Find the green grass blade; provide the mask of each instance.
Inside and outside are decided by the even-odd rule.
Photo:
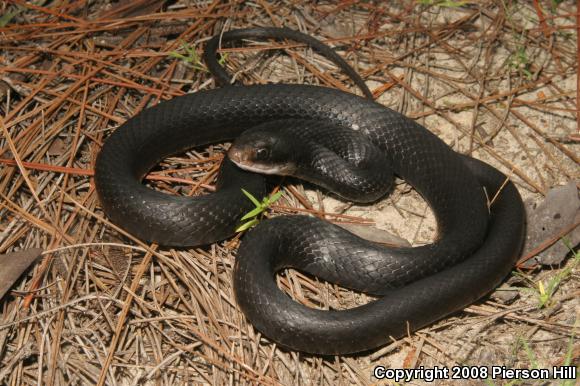
[[[14,17],[18,15],[21,11],[17,9],[13,11],[7,12],[1,16],[0,17],[0,27],[4,27],[11,22]]]
[[[236,232],[241,232],[246,230],[258,224],[259,221],[257,219],[253,219],[253,220],[247,222],[243,224],[236,229]]]
[[[262,204],[250,193],[244,189],[242,187],[242,192],[253,202],[256,207],[262,207]]]
[[[253,217],[255,217],[264,211],[264,208],[260,207],[258,207],[245,214],[241,219],[240,221],[243,221]]]
[[[280,190],[267,199],[267,205],[271,205],[272,204],[281,198],[283,192],[284,191]]]

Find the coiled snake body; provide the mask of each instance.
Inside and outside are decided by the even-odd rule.
[[[306,216],[283,216],[262,222],[243,239],[236,261],[234,283],[238,303],[254,326],[274,341],[296,350],[324,354],[344,354],[375,348],[466,306],[494,288],[510,270],[519,254],[523,238],[524,216],[522,201],[515,187],[497,170],[479,161],[458,155],[439,139],[417,123],[373,101],[340,91],[316,86],[273,84],[222,88],[178,97],[145,110],[122,125],[108,138],[97,159],[95,181],[103,209],[113,221],[138,237],[165,245],[184,246],[208,244],[231,236],[243,215],[253,206],[240,192],[240,186],[259,198],[269,193],[264,177],[240,170],[226,158],[221,169],[217,193],[195,198],[169,196],[145,187],[140,180],[162,157],[196,146],[233,139],[247,129],[270,121],[293,119],[320,121],[341,128],[357,130],[383,151],[394,172],[412,185],[431,206],[438,223],[438,239],[432,244],[411,248],[385,248],[365,241],[334,225]],[[382,296],[377,300],[349,310],[331,311],[311,309],[293,301],[276,287],[275,274],[288,266],[353,289]],[[502,188],[488,211],[483,186],[491,198]],[[224,33],[221,39],[236,38]]]

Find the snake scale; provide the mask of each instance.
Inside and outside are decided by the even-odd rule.
[[[412,120],[367,98],[329,88],[309,85],[268,84],[247,86],[230,86],[187,94],[146,109],[124,123],[107,139],[97,159],[95,181],[102,208],[110,219],[137,237],[168,246],[206,245],[232,236],[242,216],[254,207],[241,193],[241,186],[258,198],[269,193],[269,185],[264,176],[242,170],[226,157],[220,169],[216,193],[193,198],[167,195],[144,186],[141,179],[162,158],[191,148],[233,139],[249,128],[281,120],[305,120],[359,132],[382,151],[394,173],[412,185],[429,204],[437,220],[438,236],[432,244],[406,248],[389,248],[368,242],[335,225],[308,216],[281,216],[262,222],[243,238],[234,269],[234,287],[239,306],[255,328],[274,341],[291,349],[318,354],[347,354],[372,349],[429,324],[475,301],[495,288],[510,271],[522,247],[525,217],[522,201],[514,185],[499,171],[480,161],[456,153],[436,136]],[[378,299],[361,306],[345,310],[325,310],[309,308],[294,301],[276,286],[276,274],[286,268],[293,268],[352,289],[376,295]],[[230,31],[208,41],[205,58],[211,71],[224,83],[230,78],[216,60],[215,51],[220,43],[253,37],[287,38],[305,42],[344,67],[344,61],[329,48],[307,35],[286,29],[265,28]],[[368,89],[352,68],[348,75],[370,96]],[[499,192],[488,209],[485,191],[490,198]]]

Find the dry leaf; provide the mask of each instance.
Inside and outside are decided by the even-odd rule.
[[[543,242],[550,239],[569,226],[580,221],[580,199],[578,195],[577,181],[572,181],[564,186],[560,186],[550,189],[545,198],[539,205],[528,205],[527,210],[528,214],[526,242],[523,254],[525,256],[531,251]],[[563,241],[559,241],[537,255],[534,259],[528,260],[527,264],[532,265],[536,263],[547,265],[559,265],[570,251],[567,245]],[[578,227],[565,236],[571,247],[575,247],[580,241],[580,229]]]
[[[0,255],[0,267],[3,267],[0,271],[0,300],[5,295],[14,283],[29,266],[42,254],[43,250],[39,248],[34,248]]]

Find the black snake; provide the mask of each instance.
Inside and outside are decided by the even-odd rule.
[[[271,339],[292,349],[321,354],[344,354],[375,348],[466,306],[496,287],[513,266],[521,248],[524,230],[524,209],[517,189],[499,171],[477,160],[459,155],[433,134],[412,120],[371,100],[330,88],[302,85],[269,84],[265,85],[227,87],[180,96],[147,109],[127,121],[108,138],[97,159],[95,181],[103,210],[113,221],[140,238],[170,246],[188,246],[208,244],[231,236],[243,215],[254,207],[240,192],[241,186],[258,198],[268,194],[268,185],[262,176],[240,170],[226,158],[222,164],[216,193],[195,198],[170,196],[145,187],[141,182],[144,175],[162,158],[189,148],[232,139],[247,129],[275,120],[305,120],[357,131],[381,149],[395,174],[409,182],[431,206],[438,224],[438,238],[434,243],[412,248],[387,248],[364,241],[337,226],[307,216],[283,216],[262,222],[245,236],[238,253],[234,274],[235,291],[239,305],[253,325]],[[295,302],[277,288],[275,276],[280,270],[291,267],[353,289],[379,295],[379,299],[362,306],[342,311],[312,309]],[[229,32],[210,40],[205,57],[211,70],[224,82],[228,75],[217,63],[214,52],[220,42],[255,36],[293,39],[324,46],[313,38],[285,29],[254,29]],[[500,190],[489,210],[483,186],[491,198]]]

